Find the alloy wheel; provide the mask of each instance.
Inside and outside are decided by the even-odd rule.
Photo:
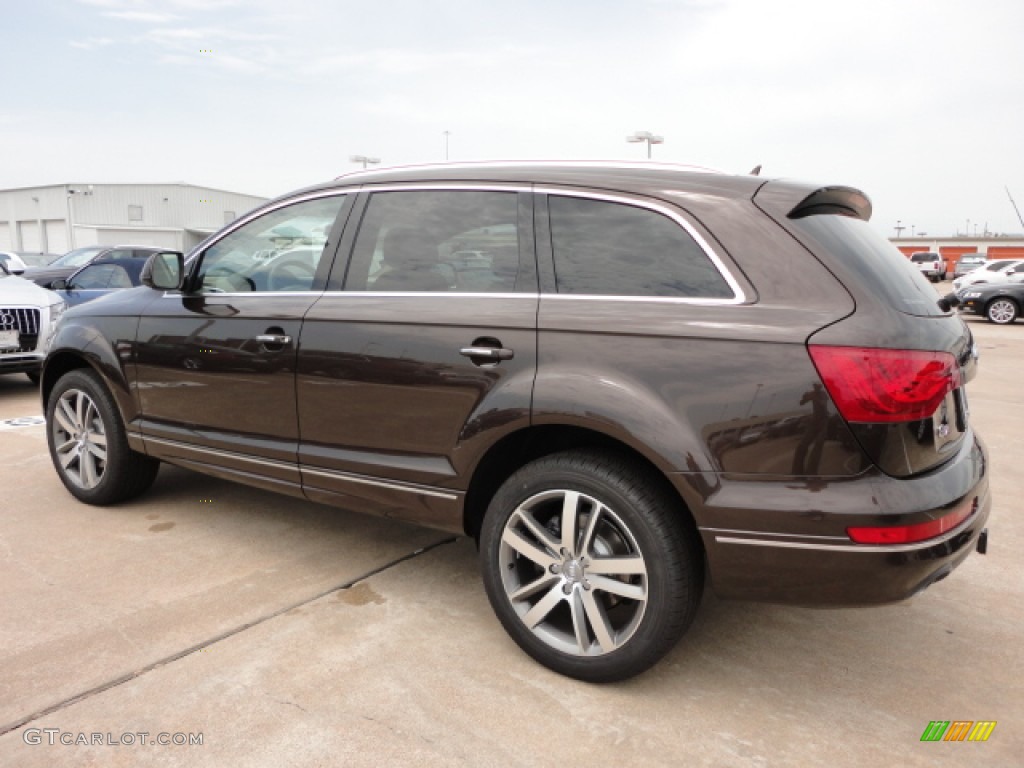
[[[499,559],[502,582],[508,601],[525,626],[549,647],[574,656],[600,656],[616,650],[629,641],[641,623],[648,600],[648,567],[632,533],[616,513],[596,498],[576,491],[559,489],[536,494],[519,505],[509,517],[502,532]]]
[[[1017,312],[1016,306],[1010,301],[1006,299],[1000,299],[991,303],[988,308],[988,316],[994,323],[1001,324],[1006,324],[1011,322],[1015,319]]]
[[[94,488],[100,483],[106,470],[107,460],[107,436],[104,424],[95,402],[86,392],[78,389],[70,389],[61,394],[54,410],[51,427],[56,454],[62,471],[74,485],[87,490]]]

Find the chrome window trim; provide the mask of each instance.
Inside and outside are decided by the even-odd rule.
[[[219,236],[215,240],[203,241],[204,246],[202,251],[208,250],[226,237],[257,218],[288,206],[321,198],[354,194],[359,190],[352,188],[334,188],[327,190],[322,190],[307,193],[275,202],[254,210],[231,222],[229,226],[219,232]],[[188,254],[186,258],[186,268],[196,259],[201,251],[197,249]]]
[[[398,298],[403,297],[426,298],[458,298],[487,299],[530,299],[535,301],[540,298],[540,293],[484,292],[433,292],[411,291],[406,292],[396,291],[352,291],[337,290],[324,292],[323,298],[354,297]]]
[[[221,292],[206,294],[188,294],[188,297],[201,297],[205,299],[224,297],[236,298],[243,297],[310,297],[325,298],[352,297],[378,297],[397,298],[404,297],[427,298],[433,297],[454,298],[473,298],[528,299],[539,300],[540,293],[480,292],[435,292],[361,291],[326,290],[321,292],[306,291],[302,292],[239,292],[235,293]],[[186,294],[172,291],[163,293],[162,298],[179,298]]]
[[[299,463],[255,457],[246,454],[149,436],[143,433],[141,436],[146,443],[152,442],[161,445],[191,451],[201,454],[221,457],[256,465],[306,473],[327,478],[361,484],[452,500],[458,499],[458,493],[433,489],[415,484],[396,481],[388,481],[354,473],[310,467]],[[176,458],[193,461],[185,456]]]
[[[885,545],[867,544],[834,545],[770,540],[724,536],[715,536],[716,543],[729,544],[836,552],[844,552],[885,554],[901,552],[911,552],[926,549],[943,544],[956,537],[976,522],[976,514],[972,514],[957,527],[938,537],[908,544]],[[757,535],[780,535],[760,533]]]
[[[671,207],[664,203],[635,197],[545,185],[535,187],[535,192],[552,196],[564,196],[589,199],[647,209],[665,216],[676,223],[691,237],[710,260],[735,296],[724,299],[716,298],[602,295],[598,294],[544,294],[545,298],[565,298],[591,300],[649,301],[659,303],[681,303],[718,306],[743,304],[747,302],[747,297],[738,281],[727,268],[722,260],[696,228]]]

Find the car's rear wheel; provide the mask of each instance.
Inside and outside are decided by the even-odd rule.
[[[997,298],[990,302],[986,307],[986,316],[989,321],[998,324],[1008,324],[1014,322],[1019,312],[1017,305],[1013,300],[1006,298]]]
[[[695,532],[679,502],[650,470],[610,454],[572,450],[539,459],[514,473],[500,488],[488,508],[480,534],[481,563],[487,595],[501,623],[522,649],[542,664],[562,674],[594,683],[626,679],[647,669],[671,649],[693,620],[702,591],[703,557]]]
[[[96,505],[106,505],[129,499],[143,492],[153,483],[159,468],[159,461],[131,450],[128,444],[123,423],[113,399],[98,375],[91,371],[79,369],[69,372],[58,380],[47,401],[47,436],[52,461],[63,484],[79,500]]]

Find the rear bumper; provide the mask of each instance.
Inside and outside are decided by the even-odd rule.
[[[845,481],[816,484],[786,483],[773,494],[768,483],[730,483],[747,488],[728,489],[724,483],[719,494],[727,508],[705,507],[699,521],[713,588],[720,597],[821,606],[864,605],[896,602],[907,598],[948,575],[976,548],[991,508],[985,447],[973,433],[969,433],[956,457],[937,470],[912,479],[897,479],[877,473]],[[961,504],[975,504],[975,512],[956,528],[926,541],[897,545],[854,544],[845,533],[846,527],[864,525],[908,525],[940,517]],[[739,509],[730,502],[745,496],[763,509]],[[716,518],[734,523],[747,519],[744,525],[715,525]],[[789,507],[770,509],[774,497]],[[756,526],[758,519],[770,524]]]

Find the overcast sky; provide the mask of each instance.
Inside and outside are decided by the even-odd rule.
[[[148,182],[181,181],[270,197],[353,170],[350,154],[378,156],[387,165],[443,161],[447,130],[451,160],[540,159],[642,159],[646,146],[624,142],[627,134],[644,129],[666,137],[653,158],[743,173],[762,163],[763,175],[861,187],[874,201],[876,226],[890,236],[897,221],[936,236],[965,231],[1024,232],[1005,190],[1024,208],[1024,5],[1020,0],[866,0],[842,3],[825,0],[486,0],[348,2],[343,0],[0,0],[5,35],[0,50],[0,188],[71,182]]]

